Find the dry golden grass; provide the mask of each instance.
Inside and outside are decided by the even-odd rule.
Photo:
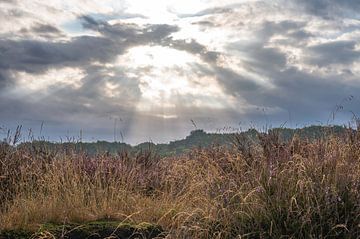
[[[331,137],[311,142],[294,137],[291,142],[284,143],[273,133],[259,135],[260,144],[242,144],[240,139],[235,147],[231,149],[219,147],[194,151],[181,157],[160,159],[150,152],[145,152],[134,155],[121,154],[117,156],[101,155],[94,157],[68,152],[49,152],[45,149],[31,148],[13,149],[4,144],[0,148],[0,225],[1,229],[20,228],[30,228],[46,222],[82,222],[103,219],[114,219],[122,221],[139,223],[144,222],[159,224],[167,233],[167,238],[356,238],[360,236],[360,131],[350,131],[343,137]]]

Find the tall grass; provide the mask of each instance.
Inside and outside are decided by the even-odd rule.
[[[6,144],[0,145],[0,229],[19,228],[33,228],[44,222],[82,222],[100,219],[113,219],[138,223],[147,222],[159,224],[167,233],[167,238],[356,238],[360,235],[360,131],[349,130],[343,137],[330,136],[326,138],[312,141],[295,137],[289,142],[283,142],[275,132],[258,135],[259,143],[250,142],[246,139],[236,138],[234,148],[214,147],[207,149],[195,149],[189,154],[174,158],[159,158],[151,152],[141,152],[136,155],[130,155],[124,152],[115,156],[107,155],[88,156],[67,150],[54,152],[40,147],[13,148]]]

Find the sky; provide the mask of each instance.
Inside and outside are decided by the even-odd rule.
[[[73,136],[88,141],[98,140],[119,141],[135,144],[146,141],[158,143],[183,138],[196,128],[208,131],[222,132],[255,127],[299,127],[316,124],[345,124],[360,113],[360,1],[354,0],[156,0],[46,0],[0,0],[0,137],[21,124],[25,133],[30,129],[34,136],[60,141]]]

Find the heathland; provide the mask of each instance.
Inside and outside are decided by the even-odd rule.
[[[75,142],[63,144],[37,141],[18,144],[14,138],[0,144],[0,238],[185,238],[359,238],[360,231],[360,129],[341,127],[316,127],[298,129],[273,129],[262,133],[255,130],[233,134],[210,134],[200,130],[193,131],[186,139],[159,145],[148,143],[137,146],[108,142],[87,143]]]

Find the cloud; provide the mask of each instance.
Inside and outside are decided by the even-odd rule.
[[[232,6],[225,7],[219,7],[209,8],[193,14],[179,14],[177,15],[181,18],[198,17],[201,17],[209,15],[222,14],[224,14],[232,12],[232,11],[231,7],[233,7],[236,5],[230,5]]]
[[[23,38],[26,39],[33,39],[50,40],[54,40],[58,41],[61,39],[66,39],[67,37],[65,33],[61,30],[55,26],[53,26],[49,24],[36,23],[35,25],[29,28],[25,28],[25,27],[21,28],[17,34]]]
[[[0,3],[15,3],[18,1],[16,0],[0,0]]]
[[[112,40],[101,37],[95,37],[83,36],[81,37],[77,37],[68,42],[47,42],[32,40],[22,40],[18,41],[14,40],[0,40],[0,55],[2,56],[0,62],[0,69],[5,70],[12,70],[25,71],[31,73],[40,73],[51,67],[59,67],[72,64],[78,66],[97,60],[106,62],[114,57],[114,53],[111,49],[118,49],[115,54],[123,51],[124,47],[115,43]],[[92,51],[87,50],[92,48]]]
[[[133,3],[132,12],[127,13],[129,2],[103,1],[99,3],[90,0],[68,1],[51,1],[47,3],[0,0],[0,21],[4,24],[0,31],[0,123],[23,122],[33,125],[45,120],[52,135],[59,135],[68,129],[73,131],[85,127],[96,136],[110,134],[112,139],[112,125],[115,117],[123,118],[122,130],[134,135],[131,141],[149,138],[167,140],[166,136],[178,138],[192,128],[189,119],[196,119],[197,123],[213,129],[227,123],[262,121],[264,111],[273,124],[288,120],[290,110],[293,119],[302,124],[327,119],[334,105],[349,95],[354,95],[354,103],[346,106],[356,113],[360,112],[358,96],[359,58],[357,10],[360,10],[358,1],[343,0],[241,1],[211,1],[206,4],[199,4],[193,9],[182,5],[171,9],[186,9],[187,14],[179,14],[162,8],[166,16],[155,16],[156,10],[150,3],[136,13],[140,7]],[[147,7],[151,10],[151,14],[146,14]],[[211,118],[213,123],[206,123]],[[140,106],[146,106],[144,111]]]
[[[165,38],[179,28],[167,25],[149,25],[143,28],[135,25],[123,24],[118,24],[111,26],[102,22],[98,22],[89,17],[81,17],[87,21],[83,24],[87,28],[95,29],[100,32],[103,36],[85,36],[75,37],[66,42],[56,42],[33,40],[0,40],[0,70],[12,70],[25,71],[31,73],[40,73],[51,67],[76,66],[81,67],[95,61],[99,61],[104,63],[114,61],[117,56],[122,54],[129,48],[137,45],[158,44]],[[39,31],[49,30],[56,31],[54,27],[42,25],[34,30]]]
[[[309,47],[307,50],[309,56],[307,60],[309,64],[318,65],[316,66],[322,67],[327,66],[333,64],[341,64],[346,65],[351,64],[355,61],[360,60],[360,51],[356,50],[356,46],[357,42],[355,41],[331,41],[333,42],[328,42]]]
[[[61,32],[57,27],[47,24],[38,24],[32,28],[31,31],[35,32],[36,33],[45,34],[43,33],[48,34],[60,34]]]
[[[67,41],[19,40],[4,39],[0,40],[0,96],[2,115],[1,120],[8,122],[16,117],[16,122],[29,124],[29,121],[23,119],[39,119],[59,125],[52,129],[54,134],[59,133],[60,128],[67,128],[70,124],[72,128],[78,128],[88,124],[92,131],[96,126],[103,130],[104,121],[107,121],[106,117],[112,117],[116,115],[122,115],[130,125],[134,116],[137,103],[141,95],[138,79],[125,74],[125,69],[120,66],[113,66],[115,60],[132,47],[139,45],[147,45],[158,44],[179,28],[164,24],[140,26],[133,24],[119,24],[111,25],[93,20],[87,17],[84,23],[84,27],[93,29],[101,34],[97,36],[85,36],[73,37]],[[48,79],[49,70],[54,70],[57,78],[66,73],[65,68],[79,68],[85,72],[85,77],[82,78],[78,87],[68,86],[61,83],[51,85],[42,92],[36,92],[36,96],[31,95],[31,91],[26,90],[26,79],[27,75],[33,78]],[[32,32],[57,32],[55,27],[42,25],[31,29]],[[14,91],[15,95],[11,95],[10,91]],[[19,85],[20,80],[25,86]],[[62,123],[56,120],[62,118]],[[16,115],[18,109],[21,113]],[[17,73],[22,73],[22,77]],[[95,133],[101,135],[99,131]]]
[[[356,0],[295,0],[292,2],[290,0],[290,3],[295,3],[297,5],[303,7],[305,11],[311,14],[313,14],[317,16],[321,16],[329,18],[331,18],[335,16],[346,16],[346,14],[353,13],[357,13],[360,9],[360,2]]]
[[[282,118],[284,122],[288,118],[289,110],[297,122],[309,122],[309,120],[326,120],[334,106],[342,99],[350,95],[356,95],[360,87],[346,69],[352,68],[352,64],[359,61],[359,56],[356,47],[356,41],[335,41],[319,44],[309,44],[313,39],[319,37],[313,32],[307,32],[308,24],[303,21],[289,20],[274,22],[266,20],[254,27],[252,33],[256,37],[254,42],[242,41],[229,43],[227,47],[227,56],[236,59],[237,65],[231,65],[230,69],[218,68],[217,79],[227,92],[243,100],[249,106],[254,106],[245,113],[245,117],[255,118],[254,108],[264,108],[268,110],[268,116],[278,122]],[[334,64],[340,64],[344,67],[333,66],[331,72],[325,72],[312,68],[316,66],[327,67]],[[346,107],[347,112],[351,110],[359,112],[360,108],[355,103],[350,106]],[[232,68],[242,70],[236,72]],[[211,75],[213,71],[205,73]],[[259,82],[255,79],[263,79]]]
[[[0,90],[5,87],[6,87],[10,80],[10,78],[7,73],[8,72],[1,72],[0,70]]]
[[[149,24],[144,27],[140,27],[135,24],[120,24],[120,23],[112,25],[104,21],[97,21],[93,18],[89,16],[83,16],[79,18],[84,20],[83,27],[94,30],[99,32],[105,36],[111,36],[116,38],[125,39],[129,41],[138,41],[143,43],[150,42],[158,42],[162,39],[170,35],[170,34],[179,30],[178,26],[163,24]]]
[[[162,42],[162,46],[163,45],[179,50],[188,52],[194,55],[198,55],[206,62],[211,63],[215,63],[220,55],[220,53],[219,52],[211,51],[208,50],[207,47],[199,43],[195,40],[194,39],[188,40],[175,40],[172,38],[167,38]]]
[[[236,94],[234,95],[244,96],[244,94],[256,94],[261,87],[254,81],[233,71],[233,70],[221,67],[215,67],[214,72],[216,74],[216,78],[226,89],[230,94]]]

